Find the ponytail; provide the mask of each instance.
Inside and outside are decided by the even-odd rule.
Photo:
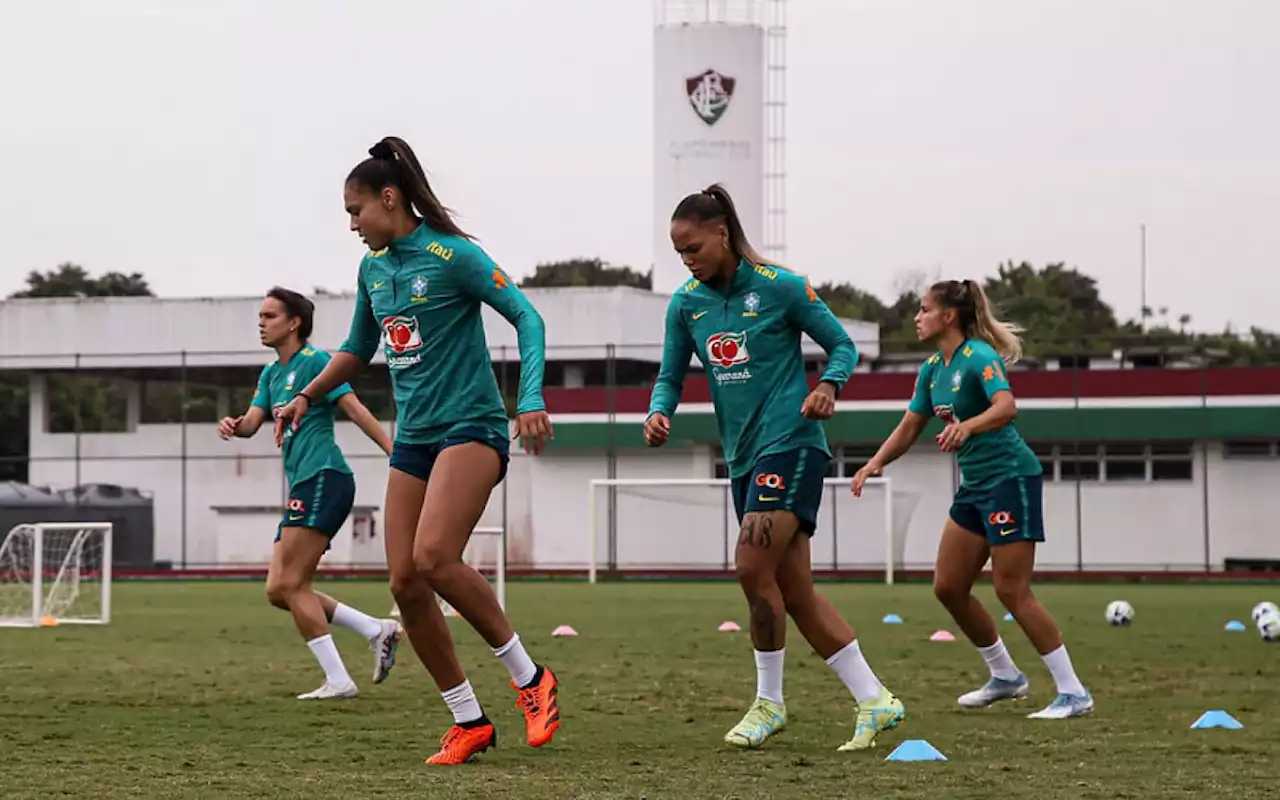
[[[474,238],[461,229],[453,219],[452,211],[443,205],[435,194],[417,157],[408,144],[399,137],[387,136],[369,149],[370,157],[356,166],[348,176],[347,182],[356,184],[376,193],[388,186],[396,187],[429,228],[436,231],[469,239]]]
[[[1016,363],[1022,357],[1022,343],[1019,335],[1025,330],[1015,323],[1001,321],[997,319],[980,284],[972,279],[960,281],[945,281],[933,284],[929,289],[935,300],[944,307],[958,311],[960,328],[966,337],[980,339],[992,346],[1008,366]]]
[[[755,266],[769,264],[750,244],[729,192],[720,183],[715,183],[700,192],[686,196],[677,206],[671,220],[685,220],[699,223],[722,222],[727,228],[730,249],[734,256]]]

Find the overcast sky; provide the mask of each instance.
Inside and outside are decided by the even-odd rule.
[[[651,241],[651,3],[647,0],[216,0],[2,0],[0,7],[0,292],[19,288],[27,271],[72,259],[92,271],[142,271],[160,295],[255,295],[273,283],[351,289],[361,250],[342,210],[341,180],[375,140],[390,132],[407,138],[429,169],[439,193],[509,271],[521,275],[539,262],[581,255],[648,269]],[[901,274],[920,269],[949,276],[988,276],[1001,260],[1066,261],[1093,275],[1122,317],[1138,313],[1140,223],[1148,225],[1149,304],[1192,315],[1195,329],[1254,324],[1280,329],[1280,2],[1273,0],[794,0],[789,4],[788,263],[820,280],[848,280],[887,297]]]

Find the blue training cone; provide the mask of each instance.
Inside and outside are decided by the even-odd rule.
[[[1236,620],[1231,620],[1224,625],[1224,630],[1227,631],[1238,632],[1247,630],[1243,622]]]
[[[945,761],[949,760],[926,740],[903,740],[886,758],[885,761]]]
[[[1010,612],[1006,612],[1003,618],[1004,622],[1010,622],[1014,621],[1014,617]]]
[[[1222,710],[1207,710],[1190,727],[1194,729],[1224,728],[1230,730],[1237,730],[1244,727],[1241,723],[1228,713]]]
[[[893,614],[888,614],[883,618],[882,622],[885,624],[900,624],[904,621],[899,615]]]

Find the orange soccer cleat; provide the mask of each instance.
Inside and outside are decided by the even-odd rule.
[[[531,684],[523,688],[513,686],[520,693],[516,705],[524,712],[526,723],[526,735],[528,744],[533,747],[539,747],[551,741],[560,724],[560,714],[558,704],[558,681],[550,669],[540,666]]]
[[[450,728],[441,739],[442,746],[439,752],[429,757],[425,762],[430,765],[458,765],[466,762],[476,755],[490,748],[497,746],[497,735],[495,727],[487,721],[470,727],[455,725]]]

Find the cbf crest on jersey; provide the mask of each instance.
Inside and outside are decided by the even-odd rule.
[[[709,126],[714,125],[724,114],[732,98],[736,83],[736,79],[722,74],[713,69],[708,69],[700,75],[686,79],[686,89],[693,111]]]
[[[758,315],[760,304],[760,295],[753,291],[746,294],[743,299],[744,311],[742,316],[750,317],[754,317]]]
[[[424,276],[418,275],[411,282],[410,287],[412,292],[411,301],[418,303],[427,301],[427,295],[428,281]]]

